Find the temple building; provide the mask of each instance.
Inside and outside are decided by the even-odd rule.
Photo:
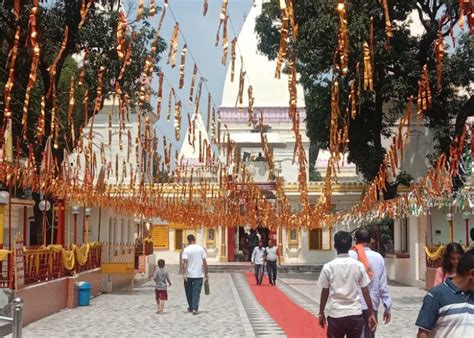
[[[298,182],[299,164],[293,161],[295,138],[288,112],[290,98],[288,90],[288,76],[283,73],[280,79],[275,79],[275,62],[269,60],[257,51],[257,37],[254,31],[256,17],[261,13],[261,3],[257,1],[253,6],[246,19],[238,38],[239,46],[236,58],[234,80],[231,81],[231,66],[227,71],[219,114],[221,126],[221,144],[225,144],[229,139],[235,146],[242,166],[251,174],[251,179],[271,202],[278,203],[275,194],[275,181],[269,178],[269,166],[262,147],[258,119],[263,116],[264,130],[275,166],[275,177],[283,180],[286,194],[294,211],[298,210],[300,197]],[[155,219],[152,234],[154,238],[155,254],[171,263],[179,262],[180,252],[186,242],[186,235],[196,234],[197,242],[207,248],[210,263],[248,260],[248,239],[251,229],[245,223],[239,227],[224,229],[208,229],[204,224],[199,230],[183,224],[168,224]],[[332,245],[332,231],[328,229],[300,230],[285,231],[284,225],[274,225],[275,231],[270,232],[260,229],[264,238],[273,238],[277,240],[285,261],[289,263],[324,263],[334,257]],[[346,209],[359,201],[363,186],[358,179],[355,166],[347,163],[344,158],[340,164],[339,182],[334,189],[333,198],[334,208]],[[298,98],[297,105],[300,121],[300,131],[305,151],[308,157],[310,140],[306,135],[306,114],[303,88],[299,84],[297,90]],[[187,164],[188,171],[192,163],[197,171],[203,168],[198,162],[196,150],[185,141],[179,155],[180,161]],[[309,182],[308,189],[311,204],[315,204],[321,194],[323,182]],[[330,153],[321,150],[315,167],[324,177]],[[245,83],[242,104],[237,101],[239,89],[239,74],[241,67],[245,74]],[[249,122],[248,107],[248,86],[252,86],[254,99],[253,119]],[[198,115],[195,135],[201,133],[203,139],[209,139],[202,121]],[[233,173],[237,179],[241,173],[233,167],[227,167],[228,173]],[[225,155],[221,146],[221,163],[225,164]]]

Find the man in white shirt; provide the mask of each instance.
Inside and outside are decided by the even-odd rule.
[[[263,244],[262,241],[258,241],[258,246],[254,248],[251,259],[252,265],[256,266],[255,267],[255,272],[256,284],[260,286],[263,280],[264,270],[265,248],[263,248]]]
[[[349,257],[348,252],[352,245],[352,239],[350,234],[345,231],[338,231],[334,237],[335,247],[338,254],[335,259],[324,265],[319,278],[319,284],[322,289],[320,304],[319,323],[323,328],[328,325],[327,337],[337,337],[360,338],[363,326],[363,319],[361,305],[359,299],[358,289],[361,288],[363,296],[368,306],[368,312],[370,329],[374,330],[377,323],[372,308],[372,303],[368,289],[369,279],[363,264]]]
[[[392,303],[387,284],[386,272],[384,259],[378,252],[371,250],[369,246],[371,239],[369,229],[361,228],[356,231],[355,235],[356,243],[362,245],[371,271],[373,275],[368,287],[372,302],[374,315],[377,319],[378,308],[382,302],[385,309],[383,317],[385,324],[389,323],[391,318],[391,309]],[[364,320],[364,324],[363,333],[361,337],[366,338],[371,338],[375,337],[375,331],[371,331],[368,327],[367,305],[365,304],[359,289],[359,293]],[[358,259],[358,255],[356,251],[350,249],[349,256],[355,259]]]
[[[274,245],[273,240],[270,239],[268,242],[268,247],[264,250],[266,250],[266,262],[269,281],[272,286],[276,285],[277,271],[277,261],[278,259],[278,264],[281,265],[280,259],[280,255],[277,247],[275,246]]]
[[[203,277],[207,279],[208,277],[208,269],[206,252],[202,246],[196,244],[194,235],[188,235],[187,238],[189,245],[184,249],[182,259],[183,257],[183,274],[185,291],[188,304],[188,312],[192,312],[194,316],[198,314],[200,295],[203,283]],[[203,272],[203,265],[204,267],[204,275]]]

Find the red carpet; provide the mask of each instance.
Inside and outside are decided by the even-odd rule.
[[[261,286],[256,285],[254,274],[248,272],[246,276],[250,287],[258,301],[289,337],[326,337],[326,330],[320,327],[317,318],[307,311],[296,304],[291,300],[281,291],[276,287],[270,287],[266,275]]]

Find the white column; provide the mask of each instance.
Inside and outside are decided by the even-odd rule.
[[[401,225],[401,220],[402,219],[398,218],[394,220],[394,251],[401,251],[401,245],[402,247],[401,240],[402,242]]]

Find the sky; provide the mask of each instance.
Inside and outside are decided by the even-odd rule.
[[[200,76],[207,79],[207,89],[204,85],[201,97],[201,110],[204,122],[206,124],[208,88],[211,93],[215,107],[218,108],[221,102],[225,78],[229,61],[225,67],[221,64],[222,46],[215,47],[215,39],[218,26],[222,0],[210,0],[207,15],[203,18],[203,0],[169,0],[169,4],[160,34],[163,39],[169,44],[176,20],[180,25],[180,29],[183,34],[179,36],[177,64],[174,69],[166,64],[169,48],[165,51],[159,65],[167,78],[176,91],[178,99],[183,103],[182,116],[181,136],[179,144],[175,142],[173,113],[170,121],[166,121],[168,106],[167,102],[170,88],[165,79],[163,91],[163,100],[160,120],[155,126],[158,132],[159,137],[166,136],[168,141],[172,141],[174,150],[180,149],[182,143],[185,138],[186,130],[188,126],[187,119],[187,111],[192,115],[194,108],[188,102],[192,70],[195,61],[199,70],[196,80],[195,91],[196,92]],[[254,0],[230,0],[228,6],[228,13],[234,29],[229,22],[228,26],[229,42],[240,32],[246,15],[250,10]],[[178,90],[179,76],[179,66],[182,48],[186,40],[188,49],[185,68],[185,80],[183,90]],[[158,79],[155,73],[152,83],[153,90],[158,90]],[[152,26],[157,27],[161,12],[151,20]],[[156,97],[151,100],[152,107],[156,107]],[[162,7],[163,3],[161,0],[155,2]],[[230,47],[229,49],[229,59],[230,61]],[[144,1],[147,6],[148,1]]]

